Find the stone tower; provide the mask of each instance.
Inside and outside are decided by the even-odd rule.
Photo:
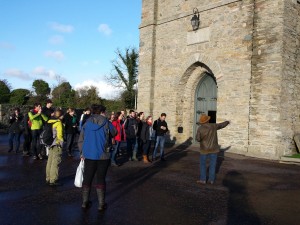
[[[293,136],[300,131],[299,113],[300,103],[300,70],[299,46],[300,36],[300,4],[295,0],[152,0],[143,0],[142,21],[140,28],[140,55],[138,97],[138,110],[153,115],[155,119],[163,112],[167,113],[167,119],[170,130],[170,141],[181,143],[189,139],[194,139],[198,120],[201,113],[207,113],[217,122],[230,119],[231,125],[225,129],[219,131],[219,141],[223,148],[230,147],[229,151],[241,154],[263,158],[277,159],[284,155],[296,151]],[[199,11],[200,23],[199,29],[193,30],[191,24],[192,13]]]

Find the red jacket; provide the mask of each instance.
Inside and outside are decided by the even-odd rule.
[[[123,129],[121,124],[120,121],[121,120],[114,120],[116,121],[112,121],[113,126],[117,129],[117,135],[113,138],[117,141],[121,141],[122,135],[122,133],[121,133]]]

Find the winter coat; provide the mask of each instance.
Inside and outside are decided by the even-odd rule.
[[[130,139],[135,138],[137,137],[138,125],[138,120],[137,122],[136,118],[131,118],[131,117],[127,119],[124,124],[124,127],[126,135],[126,139]]]
[[[68,134],[75,134],[77,132],[77,128],[78,124],[77,119],[75,115],[71,116],[68,112],[64,117],[63,122],[65,125],[65,133]]]
[[[139,118],[137,121],[138,126],[137,135],[135,136],[140,137],[143,124],[143,120],[142,122]]]
[[[24,116],[24,117],[21,123],[22,123],[22,125],[24,128],[24,134],[27,135],[31,132],[31,128],[29,124],[30,123],[32,122],[29,122],[29,117],[27,112]]]
[[[54,109],[53,108],[49,108],[45,106],[45,107],[42,108],[42,110],[43,114],[47,116],[49,118],[50,118],[52,113],[54,113]]]
[[[112,125],[116,128],[117,132],[117,135],[114,137],[115,141],[119,141],[119,143],[122,139],[123,126],[121,124],[120,120],[114,120],[113,122],[112,120]]]
[[[156,136],[163,136],[168,132],[168,128],[167,123],[165,120],[163,121],[160,120],[160,118],[156,120],[155,120],[153,124],[153,128],[156,132]],[[161,129],[161,125],[162,126],[166,127],[166,130]]]
[[[154,134],[153,129],[153,127],[146,122],[143,122],[142,125],[141,133],[140,135],[140,139],[144,142],[142,143],[146,143],[147,140],[151,140],[154,139],[153,134]]]
[[[78,146],[81,153],[84,158],[92,160],[105,160],[110,159],[110,153],[105,151],[107,144],[106,130],[108,126],[111,137],[115,137],[117,133],[116,128],[108,120],[105,116],[95,114],[90,117],[86,122],[82,128],[78,141]]]
[[[203,154],[215,153],[219,152],[220,147],[218,143],[217,130],[221,129],[226,127],[229,123],[230,122],[226,121],[222,123],[209,123],[201,124],[198,128],[196,136],[196,139],[199,143],[200,141],[200,153]]]
[[[43,120],[46,121],[48,120],[48,117],[42,113],[40,114],[39,114],[33,110],[34,111],[30,111],[28,114],[31,124],[31,130],[38,130],[42,129],[43,124]]]
[[[22,114],[18,114],[18,117],[15,113],[11,115],[9,121],[10,124],[9,133],[20,133],[23,131],[20,129],[20,125],[23,119],[23,115]]]

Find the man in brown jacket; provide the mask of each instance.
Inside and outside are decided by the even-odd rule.
[[[211,117],[204,114],[202,114],[199,121],[201,125],[199,127],[197,131],[196,140],[201,143],[200,144],[200,180],[196,181],[199,183],[205,184],[206,182],[206,159],[208,158],[210,159],[209,170],[209,177],[208,182],[212,184],[214,183],[215,179],[215,172],[217,159],[217,155],[220,149],[218,142],[217,131],[218,130],[226,127],[229,123],[229,121],[226,121],[222,123],[209,123],[210,118]]]

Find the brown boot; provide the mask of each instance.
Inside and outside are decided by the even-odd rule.
[[[146,163],[150,163],[150,161],[148,159],[147,155],[143,155],[143,162]]]

